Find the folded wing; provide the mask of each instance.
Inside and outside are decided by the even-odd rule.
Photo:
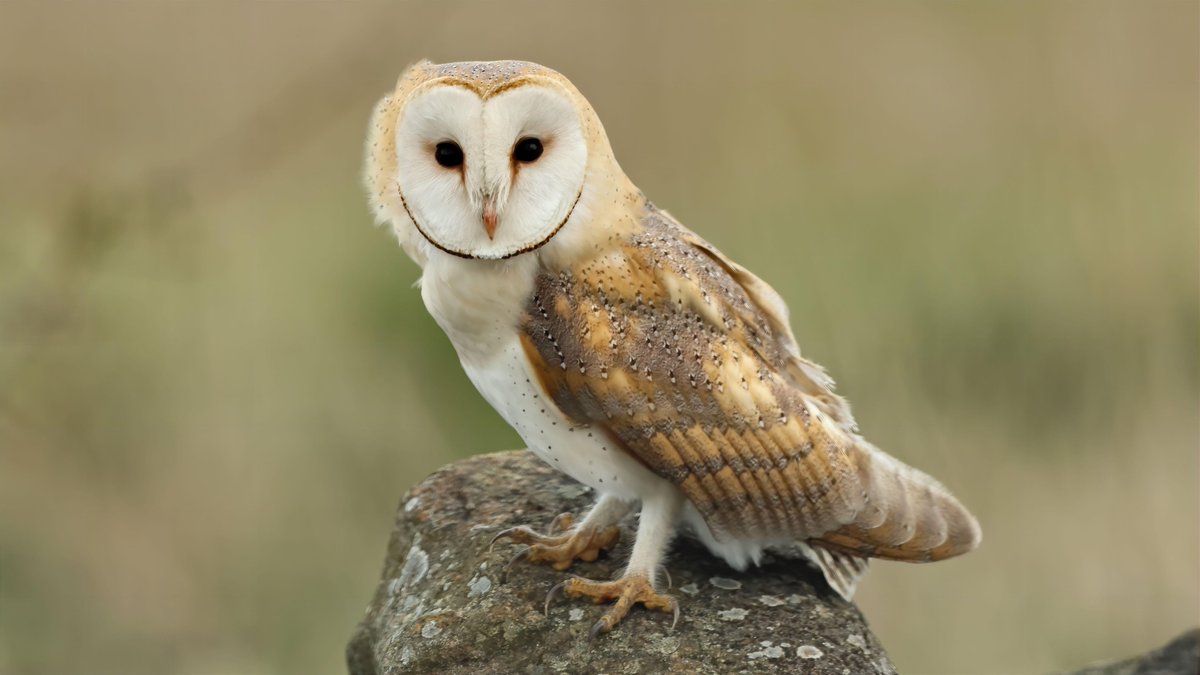
[[[915,561],[934,560],[962,553],[978,544],[978,528],[970,514],[937,482],[874,448],[857,435],[851,413],[820,366],[802,359],[788,325],[786,305],[770,287],[661,212],[650,210],[644,221],[645,229],[607,252],[571,269],[541,274],[522,327],[523,345],[544,390],[573,422],[601,429],[651,470],[678,485],[701,514],[717,538],[798,539],[843,556],[871,556]]]

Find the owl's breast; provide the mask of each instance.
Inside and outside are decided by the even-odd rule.
[[[481,394],[520,436],[528,448],[549,464],[600,493],[613,494],[626,500],[638,500],[659,490],[676,490],[675,486],[656,475],[635,459],[598,427],[580,425],[568,419],[542,389],[514,332],[509,342],[486,363],[462,362],[466,373]]]
[[[507,261],[464,260],[438,252],[426,264],[420,283],[422,298],[430,314],[450,339],[465,368],[470,364],[479,367],[494,359],[503,350],[505,343],[515,335],[534,282],[536,262],[530,255]]]
[[[678,489],[649,470],[621,448],[601,430],[570,421],[543,389],[521,344],[521,324],[533,293],[537,265],[534,256],[521,256],[509,261],[458,260],[443,256],[441,260],[431,259],[425,268],[421,283],[422,297],[430,314],[445,332],[458,353],[462,367],[478,391],[540,458],[578,481],[602,493],[610,493],[633,501],[655,490]]]

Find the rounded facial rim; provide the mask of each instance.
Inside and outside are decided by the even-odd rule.
[[[538,241],[502,255],[478,255],[448,247],[439,242],[430,235],[417,219],[408,204],[398,179],[396,183],[396,189],[402,205],[407,215],[419,233],[432,245],[443,252],[465,259],[503,260],[536,250],[550,241],[565,225],[572,215],[581,198],[586,180],[585,176],[569,209],[562,219],[545,237]]]

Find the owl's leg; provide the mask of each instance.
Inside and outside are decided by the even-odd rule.
[[[601,582],[573,577],[554,587],[546,599],[546,608],[559,592],[569,597],[591,597],[595,603],[615,601],[613,605],[590,630],[590,638],[611,631],[629,612],[633,605],[639,603],[648,608],[674,614],[673,629],[679,615],[678,603],[674,597],[658,592],[655,588],[655,581],[668,544],[674,533],[682,509],[684,497],[676,489],[643,501],[637,536],[628,566],[622,576],[615,581]]]
[[[491,543],[507,538],[531,546],[516,555],[505,569],[505,574],[514,563],[524,560],[532,562],[548,562],[557,570],[566,570],[575,560],[594,561],[601,551],[610,548],[619,539],[620,529],[615,525],[632,509],[632,504],[611,495],[603,495],[591,509],[581,522],[575,523],[571,513],[562,513],[552,521],[549,534],[540,534],[525,526],[510,528],[495,535]]]

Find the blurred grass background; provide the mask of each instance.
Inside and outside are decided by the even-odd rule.
[[[659,3],[0,3],[0,673],[339,673],[343,646],[373,590],[397,500],[406,488],[443,463],[473,453],[516,447],[520,441],[476,395],[411,285],[419,273],[384,231],[372,228],[357,174],[368,112],[406,65],[418,59],[530,58],[567,73],[597,108],[626,171],[656,202],[776,286],[789,302],[804,352],[831,369],[873,441],[943,480],[979,515],[986,535],[980,552],[939,566],[877,565],[860,592],[860,604],[903,673],[1037,673],[1149,649],[1200,620],[1200,275],[1197,3],[1082,2],[729,4]]]

